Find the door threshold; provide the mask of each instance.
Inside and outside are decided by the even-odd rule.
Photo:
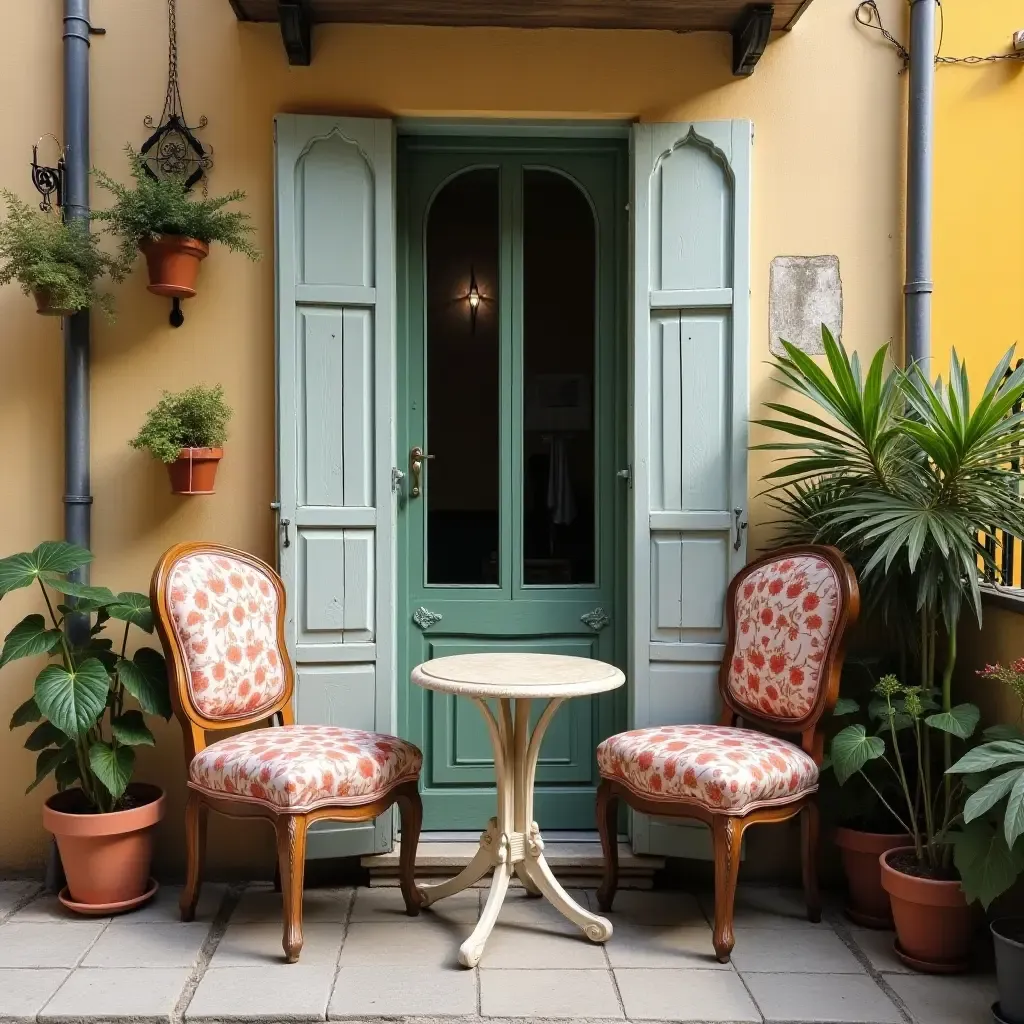
[[[480,835],[479,831],[425,831],[420,834],[419,844],[438,843],[478,843]],[[541,830],[545,842],[592,844],[600,844],[600,838],[597,831]]]

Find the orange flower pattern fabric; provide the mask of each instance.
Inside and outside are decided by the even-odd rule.
[[[196,755],[189,768],[190,786],[203,792],[265,804],[295,812],[305,812],[324,805],[357,805],[374,800],[401,783],[418,778],[423,756],[415,745],[389,735],[326,725],[292,725],[257,729],[210,744]]]
[[[286,684],[282,653],[277,639],[278,599],[274,584],[267,574],[246,561],[219,554],[199,553],[180,559],[169,575],[167,596],[174,630],[188,668],[188,687],[194,708],[208,719],[244,718],[271,706],[283,696]]]
[[[841,590],[837,574],[829,562],[812,555],[800,555],[768,563],[753,571],[735,591],[735,643],[726,686],[736,703],[758,713],[781,719],[800,720],[810,713],[821,689],[825,655],[837,620]]]
[[[740,815],[759,807],[788,803],[817,788],[819,771],[812,757],[792,743],[752,730],[712,725],[678,725],[640,729],[614,735],[600,743],[596,753],[601,776],[617,781],[642,798],[671,802],[690,801],[722,813]]]

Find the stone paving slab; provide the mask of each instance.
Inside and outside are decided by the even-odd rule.
[[[98,1017],[104,1021],[172,1021],[180,997],[189,979],[191,969],[170,967],[98,968],[83,967],[73,972],[40,1013],[38,1019],[53,1024],[64,1021],[70,1024]]]
[[[423,1017],[476,1016],[478,1002],[477,972],[439,967],[372,967],[342,967],[338,973],[328,1009],[328,1019],[381,1016]]]
[[[72,972],[64,969],[0,969],[0,1021],[34,1021],[37,1015]]]

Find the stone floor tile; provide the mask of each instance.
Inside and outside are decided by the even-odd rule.
[[[697,898],[690,893],[661,891],[620,890],[615,894],[612,911],[606,913],[599,910],[595,896],[592,908],[595,913],[601,913],[615,924],[621,921],[643,926],[671,926],[705,924],[705,919]]]
[[[303,923],[344,923],[347,919],[353,895],[352,889],[314,889],[303,892]],[[245,891],[231,915],[231,923],[248,922],[283,922],[283,908],[282,895],[271,888],[251,888]]]
[[[0,918],[7,914],[22,901],[26,899],[39,890],[40,886],[36,881],[0,881]]]
[[[850,926],[848,931],[855,944],[867,958],[873,968],[881,972],[902,973],[913,973],[912,969],[905,965],[896,955],[893,948],[894,932],[855,927]]]
[[[29,923],[45,923],[64,922],[81,923],[86,919],[63,906],[55,894],[43,893],[14,913],[8,920],[12,923],[24,924]],[[110,921],[111,917],[91,916],[87,920],[92,923],[104,923]]]
[[[334,967],[305,965],[300,963],[244,967],[210,968],[205,972],[185,1013],[185,1021],[267,1020],[275,1023],[314,1021],[324,1020],[335,973]]]
[[[0,1021],[34,1021],[39,1012],[69,975],[69,971],[65,969],[0,969]]]
[[[761,1016],[738,975],[733,971],[695,969],[674,971],[641,969],[618,969],[613,972],[628,1019],[713,1022],[761,1022]]]
[[[604,970],[495,970],[484,968],[480,970],[481,1012],[486,1017],[569,1018],[622,1018],[623,1014],[610,974]]]
[[[643,926],[616,920],[612,937],[605,945],[612,968],[653,968],[678,969],[697,968],[730,970],[729,965],[719,963],[715,957],[711,929],[701,917],[700,923],[690,923],[674,927]]]
[[[112,925],[119,927],[159,923],[181,923],[179,904],[179,898],[182,890],[181,886],[169,886],[160,888],[154,898],[142,907],[129,913],[114,916],[111,921]],[[219,909],[227,889],[226,885],[212,884],[203,884],[195,913],[195,922],[212,923]]]
[[[475,924],[480,914],[480,890],[474,889],[461,892],[440,901],[413,918],[406,914],[404,902],[398,887],[364,887],[356,890],[350,922],[355,923],[380,923],[387,922],[418,923],[442,920],[455,923]]]
[[[472,925],[432,921],[413,927],[392,923],[353,923],[349,925],[341,951],[340,962],[341,967],[372,965],[379,966],[455,967],[458,963],[458,948],[472,931]]]
[[[546,898],[530,896],[524,888],[516,891],[509,891],[501,908],[498,920],[501,924],[522,926],[540,929],[559,928],[566,931],[571,930],[578,931],[578,927],[570,922]],[[585,910],[591,909],[586,892],[581,889],[569,889],[567,894]]]
[[[766,886],[741,886],[736,893],[734,908],[734,927],[787,928],[801,927],[811,929],[820,927],[807,919],[803,895],[799,890]],[[698,897],[701,907],[710,924],[714,919],[714,897],[712,893],[703,893]]]
[[[251,967],[284,963],[283,938],[283,922],[236,922],[232,920],[218,944],[211,961],[211,967]],[[342,942],[344,925],[336,923],[303,924],[303,943],[299,962],[307,966],[336,965]]]
[[[152,967],[82,968],[72,972],[69,978],[48,1003],[39,1017],[39,1021],[79,1021],[83,1018],[95,1018],[104,1021],[170,1020],[190,976],[190,968]]]
[[[445,1016],[475,1016],[477,1009],[477,979],[474,971],[442,967],[344,967],[339,971],[328,1008],[328,1017],[332,1019],[358,1017]]]
[[[26,923],[15,923],[11,920],[0,926],[0,967],[11,968],[71,968],[78,964],[103,932],[106,922],[79,921],[74,922]]]
[[[864,968],[847,946],[827,925],[822,924],[811,930],[798,929],[783,933],[774,928],[750,927],[737,931],[735,946],[732,953],[732,963],[740,973],[756,972],[777,973],[793,972],[802,973],[837,973],[858,974],[864,972]]]
[[[991,1005],[997,998],[995,975],[952,976],[944,977],[917,974],[905,975],[887,975],[883,977],[905,1004],[916,1024],[992,1024]]]
[[[744,979],[764,1017],[766,1024],[865,1024],[901,1024],[902,1018],[898,1008],[868,975],[778,974],[745,974]]]
[[[173,923],[153,923],[144,928],[108,927],[90,950],[83,962],[83,967],[98,968],[156,968],[193,967],[210,930],[209,922]]]
[[[578,927],[570,926],[572,931],[550,930],[547,921],[541,920],[535,925],[497,924],[486,942],[480,963],[480,967],[504,969],[549,969],[553,968],[572,969],[607,969],[603,945],[589,942]]]

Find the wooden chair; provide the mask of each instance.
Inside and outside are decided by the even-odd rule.
[[[208,809],[236,817],[260,817],[275,826],[284,912],[283,946],[287,962],[297,962],[302,945],[302,899],[307,828],[323,819],[358,822],[374,819],[397,801],[402,816],[401,887],[408,914],[416,916],[421,902],[414,883],[415,856],[423,813],[417,785],[423,756],[414,745],[392,736],[326,725],[295,725],[292,704],[294,676],[285,641],[285,594],[281,580],[270,566],[247,553],[206,543],[184,543],[171,548],[159,561],[152,580],[151,599],[170,674],[172,703],[183,730],[188,764],[188,796],[186,810],[187,880],[180,902],[181,920],[192,920],[199,895]],[[268,720],[279,725],[251,730],[207,744],[206,733],[238,729]]]
[[[718,679],[725,710],[718,725],[673,725],[632,730],[606,739],[597,749],[601,781],[597,796],[597,820],[603,848],[605,874],[597,895],[601,910],[610,911],[617,885],[617,800],[648,815],[700,819],[712,829],[715,867],[715,915],[713,943],[718,961],[728,962],[734,945],[733,918],[742,836],[749,825],[784,821],[802,813],[802,868],[808,919],[817,922],[821,916],[817,874],[819,820],[816,793],[825,737],[818,722],[836,704],[846,631],[859,615],[859,593],[855,574],[837,550],[817,545],[783,549],[747,566],[733,579],[727,594],[727,644]],[[799,734],[800,744],[736,725],[740,722],[778,732]]]

